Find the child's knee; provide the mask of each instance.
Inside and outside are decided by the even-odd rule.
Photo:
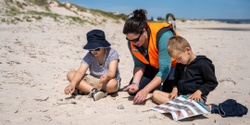
[[[156,90],[154,91],[153,92],[153,96],[156,96],[160,94],[162,92],[160,90]]]
[[[105,91],[108,93],[113,93],[118,91],[119,87],[118,82],[117,81],[113,79],[114,80],[109,81],[108,83]]]
[[[72,70],[68,72],[67,75],[67,80],[71,81],[73,77],[76,72],[75,70]]]
[[[155,90],[152,95],[152,99],[154,100],[158,98],[161,91],[157,90]]]

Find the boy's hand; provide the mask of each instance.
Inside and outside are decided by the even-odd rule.
[[[193,94],[188,97],[189,99],[199,102],[203,101],[202,97],[201,99],[202,92],[199,90],[197,90],[197,91],[193,93]]]
[[[69,85],[65,88],[64,92],[66,95],[71,94],[72,95],[75,90],[75,86],[70,84],[71,85]]]
[[[169,99],[171,100],[177,97],[178,95],[178,90],[175,86],[172,91],[169,95]]]
[[[171,92],[169,95],[169,99],[171,100],[177,97],[177,94]]]

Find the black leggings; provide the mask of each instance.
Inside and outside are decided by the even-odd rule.
[[[143,89],[155,76],[158,72],[160,70],[155,68],[155,67],[148,65],[146,65],[145,71],[141,80],[139,84],[140,84],[139,90]],[[174,73],[175,67],[172,67],[170,72],[166,80],[164,81],[162,87],[161,85],[154,89],[165,91],[163,92],[169,92],[169,93],[171,92],[173,87]],[[130,82],[131,85],[133,79],[133,77]]]

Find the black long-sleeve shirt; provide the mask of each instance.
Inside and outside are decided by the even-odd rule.
[[[213,63],[212,65],[212,61],[205,56],[200,56],[202,55],[198,56],[188,65],[184,65],[180,63],[177,64],[174,76],[175,76],[175,79],[174,86],[177,86],[179,94],[182,95],[192,94],[196,91],[199,90],[201,91],[203,96],[207,96],[209,93],[210,92],[215,89],[218,84],[217,77],[216,79],[215,73],[215,69]]]

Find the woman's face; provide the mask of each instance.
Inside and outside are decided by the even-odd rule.
[[[130,42],[136,46],[140,46],[139,47],[143,45],[145,42],[145,37],[142,36],[144,36],[144,32],[139,33],[141,34],[130,33],[126,34],[126,39]]]

